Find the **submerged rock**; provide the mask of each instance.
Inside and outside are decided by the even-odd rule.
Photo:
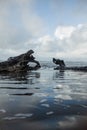
[[[35,56],[34,58],[32,54],[35,52],[33,50],[29,50],[29,51],[25,53],[18,56],[8,58],[7,61],[1,62],[0,63],[0,72],[19,72],[31,70],[36,70],[40,68],[40,64],[36,59],[35,61]],[[36,64],[34,67],[33,67],[27,64],[30,62],[32,62]]]

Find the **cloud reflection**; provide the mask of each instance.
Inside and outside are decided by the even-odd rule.
[[[87,130],[87,116],[65,116],[65,118],[57,123],[59,128],[59,129],[63,130],[67,129],[72,130]]]

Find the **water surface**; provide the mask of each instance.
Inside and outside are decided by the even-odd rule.
[[[85,127],[87,120],[87,73],[85,72],[65,71],[53,70],[53,67],[47,67],[46,65],[39,69],[39,70],[21,74],[10,74],[6,75],[4,74],[0,75],[0,129],[3,130],[54,130],[72,130],[83,129]]]

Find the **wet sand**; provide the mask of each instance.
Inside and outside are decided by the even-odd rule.
[[[23,74],[2,75],[0,77],[0,130],[52,130],[81,130],[86,130],[87,114],[87,73],[83,72],[75,72],[68,70],[70,71],[63,71],[53,70],[53,68],[42,68],[39,70],[30,72]]]

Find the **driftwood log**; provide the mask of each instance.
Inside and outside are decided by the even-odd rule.
[[[33,50],[29,50],[29,51],[25,53],[18,56],[8,58],[7,61],[1,62],[0,63],[0,72],[21,72],[19,71],[23,72],[21,71],[35,70],[39,68],[40,68],[40,64],[36,59],[35,61],[35,56],[34,58],[32,54],[35,52]],[[33,67],[28,65],[29,61],[30,62],[36,63],[37,64]]]
[[[68,70],[81,71],[87,72],[87,66],[78,66],[80,67],[77,66],[67,67],[64,62],[63,60],[53,58],[53,64],[54,62],[57,66],[57,67],[53,69],[58,70]]]
[[[60,68],[58,65],[55,69],[54,67],[54,70],[69,70],[78,71],[82,71],[87,72],[87,66],[81,67],[83,66],[78,67],[76,66],[68,67]]]
[[[65,64],[63,60],[53,58],[53,63],[56,63],[54,64],[59,65],[60,69],[64,69],[65,68]]]

